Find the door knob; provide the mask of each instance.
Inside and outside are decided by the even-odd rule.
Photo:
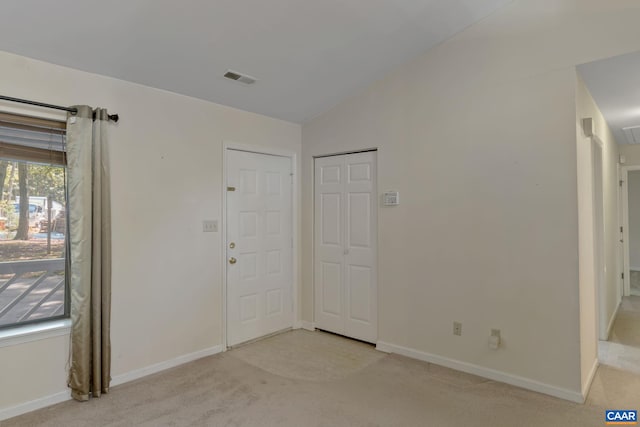
[[[236,258],[232,257],[230,258],[229,259],[229,263],[231,264],[235,264],[237,262]]]
[[[234,244],[236,243],[232,242],[229,244],[229,248],[234,249],[236,245]]]

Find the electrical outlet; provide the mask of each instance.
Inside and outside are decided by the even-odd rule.
[[[501,333],[499,329],[491,329],[491,335],[489,338],[489,348],[493,350],[497,350],[500,347],[501,343]]]
[[[463,335],[462,334],[462,324],[459,322],[454,321],[453,324],[453,334],[459,336]]]
[[[204,220],[203,223],[203,232],[217,232],[218,230],[218,224],[217,220]]]

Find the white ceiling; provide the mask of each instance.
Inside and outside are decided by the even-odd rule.
[[[367,86],[393,69],[482,18],[512,0],[110,0],[2,0],[0,11],[0,50],[171,91],[295,122],[305,122]],[[228,68],[260,79],[254,86],[246,86],[221,78]]]
[[[578,66],[578,70],[595,101],[604,116],[612,131],[617,143],[622,144],[629,143],[622,128],[636,126],[640,126],[640,52],[639,52],[596,61]]]

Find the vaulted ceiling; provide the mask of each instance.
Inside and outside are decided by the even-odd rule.
[[[3,0],[0,9],[0,50],[171,91],[285,120],[302,123],[318,115],[382,77],[400,64],[409,60],[486,16],[512,0],[152,0],[55,0]],[[258,79],[254,85],[244,85],[222,77],[228,69],[248,74]]]

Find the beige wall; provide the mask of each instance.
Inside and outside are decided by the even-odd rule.
[[[121,122],[110,127],[112,172],[113,256],[112,361],[114,377],[222,344],[222,233],[202,233],[202,219],[222,219],[221,204],[223,141],[288,149],[300,154],[301,127],[297,125],[162,91],[48,64],[0,52],[0,94],[64,105],[83,104],[106,107],[120,114]],[[0,349],[1,382],[0,409],[12,406],[65,390],[66,338],[62,337]],[[7,104],[0,104],[0,108],[16,108]]]
[[[613,322],[615,313],[621,297],[619,276],[617,260],[619,239],[618,186],[618,148],[614,137],[603,116],[581,78],[577,75],[576,84],[576,127],[578,163],[579,238],[580,260],[579,264],[580,284],[581,352],[581,368],[583,380],[588,379],[597,355],[597,343],[591,338],[600,332],[605,340],[609,325]],[[591,137],[587,137],[584,132],[582,122],[584,118],[593,118],[593,131],[602,147],[602,178],[604,231],[603,236],[604,278],[603,290],[597,291],[596,286],[594,266],[595,254],[594,242],[593,187],[593,170],[591,166],[593,158]],[[596,309],[596,300],[600,305]]]
[[[624,156],[625,160],[624,166],[635,166],[640,165],[640,145],[623,144],[619,144],[618,148],[620,155]]]
[[[581,358],[595,363],[595,337],[593,332],[581,337],[578,253],[579,249],[576,120],[576,64],[640,49],[640,28],[633,23],[640,17],[640,8],[636,1],[558,0],[517,0],[304,126],[303,130],[303,318],[311,322],[313,315],[312,285],[313,155],[375,147],[379,148],[379,190],[399,189],[402,203],[396,208],[379,208],[379,340],[517,378],[547,385],[557,391],[580,394],[586,380]],[[488,350],[487,341],[491,328],[501,328],[505,345],[498,351]],[[463,322],[463,337],[454,337],[451,332],[454,319]]]
[[[53,395],[65,391],[67,378],[67,365],[69,341],[65,335],[53,338],[40,340],[18,345],[14,345],[0,348],[0,381],[2,385],[0,389],[0,415],[3,409]]]

